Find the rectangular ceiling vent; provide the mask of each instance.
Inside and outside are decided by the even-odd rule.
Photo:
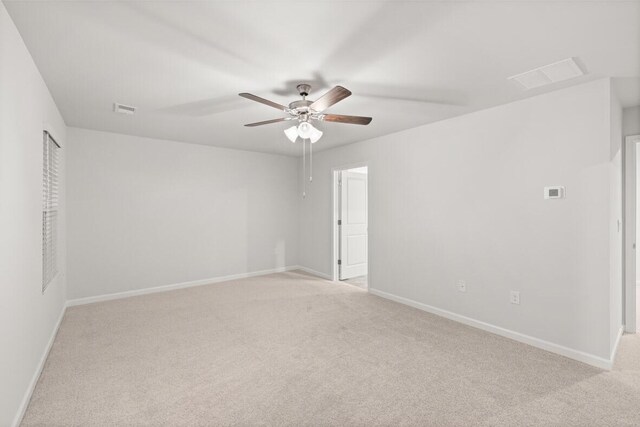
[[[136,111],[136,107],[130,106],[125,105],[117,103],[114,103],[114,112],[118,113],[123,114],[133,115]]]
[[[573,58],[569,58],[564,60],[531,70],[508,78],[517,82],[526,90],[535,88],[581,76],[585,74]]]

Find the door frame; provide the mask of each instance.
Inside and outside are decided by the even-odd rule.
[[[624,282],[623,291],[623,322],[625,333],[636,333],[636,272],[637,268],[636,261],[636,236],[637,214],[636,210],[637,184],[637,146],[640,142],[640,135],[625,136],[623,148],[623,212],[624,216],[623,225],[624,229],[623,240],[623,278]]]
[[[340,239],[340,230],[338,224],[338,219],[340,215],[341,205],[339,183],[340,172],[351,169],[363,167],[367,167],[367,209],[368,223],[369,225],[370,199],[370,182],[371,168],[368,161],[364,161],[342,165],[332,168],[332,258],[332,281],[339,281],[339,275],[338,262]],[[369,232],[370,227],[368,227],[367,234],[367,290],[371,289],[372,279],[371,281],[370,256],[371,240]]]

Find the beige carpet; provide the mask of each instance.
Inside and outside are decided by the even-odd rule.
[[[367,289],[368,288],[367,279],[367,275],[362,275],[364,276],[359,276],[352,278],[344,280],[342,282],[346,283],[359,287],[363,289]]]
[[[609,373],[568,359],[376,297],[350,285],[332,283],[297,273],[285,273],[69,308],[24,419],[24,425],[93,425],[114,426],[137,425],[426,425],[451,426],[494,425],[582,425],[640,425],[640,342],[636,336],[624,336],[616,369]]]

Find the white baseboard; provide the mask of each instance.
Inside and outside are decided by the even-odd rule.
[[[30,401],[47,359],[62,321],[63,318],[66,311],[66,306],[63,306],[60,314],[49,340],[31,380],[12,423],[12,427],[18,427],[22,421]]]
[[[520,342],[554,353],[588,364],[602,369],[611,370],[617,345],[617,342],[610,359],[604,358],[547,341],[474,319],[425,304],[406,298],[397,296],[380,290],[369,288],[369,292],[374,295],[410,306],[451,320]]]
[[[332,281],[334,279],[329,275],[321,272],[302,266],[297,266],[297,269],[305,272],[312,275],[328,280]]]
[[[148,294],[163,292],[180,289],[234,280],[289,271],[302,268],[294,266],[283,267],[246,273],[230,275],[179,283],[148,288],[134,290],[75,299],[67,300],[67,307],[89,304],[99,302],[119,299]]]

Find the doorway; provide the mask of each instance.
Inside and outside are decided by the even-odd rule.
[[[640,135],[625,137],[624,148],[625,155],[624,166],[624,211],[625,219],[624,224],[625,228],[624,239],[624,264],[624,315],[625,333],[636,333],[640,328],[640,316],[636,315],[640,312],[640,283],[637,279],[636,269],[640,263],[640,252],[635,248],[640,240],[640,215],[637,214],[640,210],[640,173],[640,158],[639,153]]]
[[[338,280],[368,290],[369,282],[368,249],[368,166],[358,166],[334,170],[334,280]]]

